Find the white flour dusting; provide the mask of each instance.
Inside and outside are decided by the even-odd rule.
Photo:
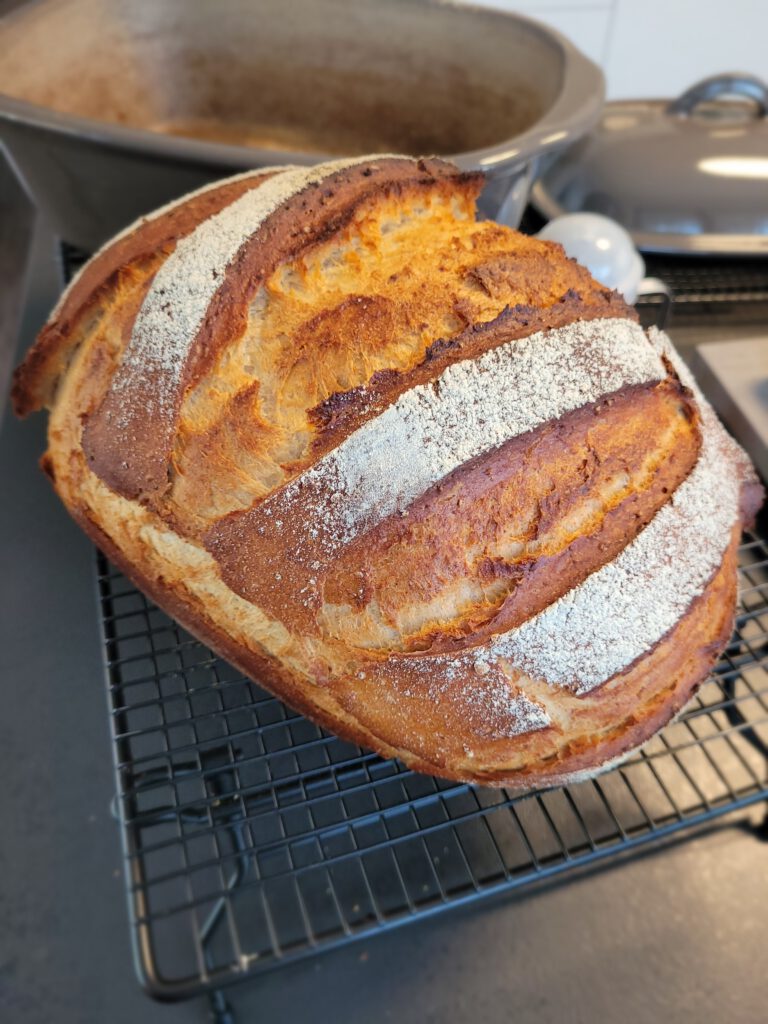
[[[76,273],[60,296],[48,319],[46,327],[56,321],[67,299],[83,273],[109,249],[116,243],[189,201],[225,185],[271,171],[278,173],[290,168],[281,166],[266,168],[254,169],[207,184],[157,208],[150,213],[137,219],[108,240]]]
[[[584,694],[617,674],[654,646],[674,626],[705,587],[721,563],[737,515],[745,459],[708,404],[700,397],[703,441],[698,463],[670,500],[637,537],[616,558],[536,616],[483,647],[486,658],[506,658],[531,675]],[[651,341],[668,356],[672,346],[658,331]],[[680,367],[686,384],[693,383],[687,369]]]
[[[222,283],[228,266],[246,242],[269,216],[291,197],[338,171],[370,159],[362,156],[351,160],[335,161],[309,167],[295,167],[277,174],[204,221],[179,243],[157,273],[136,318],[120,371],[113,381],[112,390],[123,391],[142,384],[141,395],[152,395],[158,412],[170,413],[175,406],[175,394],[188,356],[214,295]]]
[[[551,720],[545,708],[528,697],[509,681],[498,668],[487,666],[481,675],[474,671],[464,655],[454,656],[439,655],[412,662],[409,667],[417,673],[417,681],[403,689],[403,696],[426,696],[429,701],[437,705],[447,700],[460,705],[467,717],[474,722],[473,731],[487,738],[509,738],[542,729],[550,725]],[[457,679],[461,680],[461,688],[454,686]]]
[[[406,508],[412,499],[459,464],[519,433],[627,384],[665,376],[660,355],[669,357],[686,385],[696,390],[702,417],[702,448],[695,468],[644,530],[612,561],[539,614],[512,630],[459,656],[423,658],[424,668],[438,677],[444,673],[478,674],[491,699],[487,672],[500,657],[530,675],[584,694],[611,678],[649,650],[679,621],[721,564],[738,511],[741,482],[749,464],[740,448],[727,434],[665,336],[655,331],[648,338],[630,321],[594,321],[544,333],[503,346],[478,359],[450,367],[436,384],[412,389],[375,420],[369,422],[285,490],[279,500],[317,503],[326,556],[393,511]],[[537,727],[520,708],[522,732]],[[315,496],[334,488],[330,509]],[[503,699],[516,700],[508,691]]]
[[[453,691],[453,699],[458,700],[468,714],[482,722],[473,729],[479,735],[491,738],[509,738],[542,729],[550,725],[551,720],[544,707],[528,698],[525,694],[515,688],[500,674],[496,677],[485,676],[475,682],[468,673],[459,694]],[[436,700],[440,699],[438,686],[434,682],[430,691]]]
[[[625,386],[663,379],[666,371],[640,326],[624,318],[575,323],[512,341],[482,355],[448,367],[436,381],[410,389],[380,415],[364,425],[262,507],[265,512],[300,503],[321,530],[321,542],[327,555],[392,513],[405,510],[414,499],[457,467],[511,439]]]

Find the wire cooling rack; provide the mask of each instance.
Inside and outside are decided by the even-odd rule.
[[[208,990],[217,1022],[232,1020],[220,990],[224,984],[463,903],[532,886],[554,876],[586,868],[693,829],[717,817],[768,800],[768,543],[763,532],[746,536],[740,550],[740,606],[734,638],[690,709],[627,763],[593,781],[513,799],[505,792],[457,784],[418,774],[332,736],[286,708],[182,630],[98,555],[97,567],[117,781],[116,813],[122,825],[128,899],[137,969],[149,993],[161,998],[183,998]],[[674,322],[684,313],[758,318],[768,299],[768,263],[696,260],[653,264],[648,271],[663,278],[674,295]],[[84,254],[64,244],[61,262],[67,279],[83,261]],[[641,312],[651,323],[659,309],[651,302]]]
[[[734,637],[712,676],[681,720],[664,730],[627,764],[593,781],[513,800],[506,792],[453,783],[418,774],[326,733],[250,682],[171,621],[99,555],[98,571],[131,915],[139,970],[150,993],[167,998],[188,996],[380,930],[495,893],[512,890],[620,854],[768,798],[768,547],[761,537],[749,535],[741,548],[741,608]]]
[[[704,317],[708,326],[721,326],[734,327],[746,324],[765,324],[768,320],[768,262],[765,258],[679,257],[668,257],[646,255],[646,273],[664,281],[672,294],[671,327],[689,327],[701,324]],[[651,308],[654,302],[649,299],[646,304]]]

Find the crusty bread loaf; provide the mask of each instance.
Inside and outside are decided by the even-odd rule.
[[[21,415],[45,405],[51,410],[45,469],[72,515],[114,562],[193,633],[287,702],[335,732],[425,772],[524,790],[602,770],[639,746],[689,700],[731,634],[736,596],[735,552],[742,526],[753,518],[763,494],[747,458],[723,430],[663,335],[639,328],[634,312],[555,246],[474,217],[481,180],[441,161],[381,158],[248,174],[196,193],[133,226],[93,258],[69,288],[16,376],[14,400]]]

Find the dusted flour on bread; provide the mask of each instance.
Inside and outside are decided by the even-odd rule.
[[[660,380],[665,376],[663,365],[636,323],[621,319],[574,324],[499,346],[474,359],[452,364],[432,382],[411,388],[375,419],[369,421],[279,494],[279,504],[306,503],[309,490],[318,496],[307,512],[323,527],[324,549],[331,552],[392,512],[403,511],[421,493],[454,470],[484,452],[623,386]],[[333,495],[333,506],[327,510],[322,496]]]
[[[63,297],[16,377],[14,400],[20,414],[47,404],[51,418],[45,466],[69,511],[117,565],[193,633],[294,707],[347,738],[427,772],[524,791],[599,772],[638,747],[688,702],[731,634],[736,595],[735,554],[741,528],[753,518],[763,493],[745,455],[723,430],[664,336],[640,329],[634,311],[553,245],[474,217],[482,179],[438,160],[384,156],[303,168],[275,168],[238,177],[183,198],[128,229],[93,258]]]

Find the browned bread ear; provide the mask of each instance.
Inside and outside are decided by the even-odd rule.
[[[633,311],[555,246],[474,216],[481,179],[440,160],[378,157],[241,177],[189,198],[135,227],[96,256],[65,296],[15,380],[17,411],[51,406],[47,469],[71,513],[117,564],[192,631],[297,708],[348,738],[441,775],[526,789],[597,771],[636,747],[679,710],[698,685],[730,633],[735,599],[734,554],[741,524],[753,514],[760,490],[748,461],[723,431],[663,336],[643,332]]]
[[[51,403],[59,378],[65,370],[80,337],[79,332],[84,326],[91,326],[100,317],[100,303],[118,285],[120,278],[127,279],[133,272],[143,280],[148,278],[181,239],[189,234],[196,226],[275,173],[270,170],[246,173],[226,182],[204,188],[131,225],[90,260],[69,287],[40,333],[36,343],[15,373],[12,394],[15,413],[22,417]]]

